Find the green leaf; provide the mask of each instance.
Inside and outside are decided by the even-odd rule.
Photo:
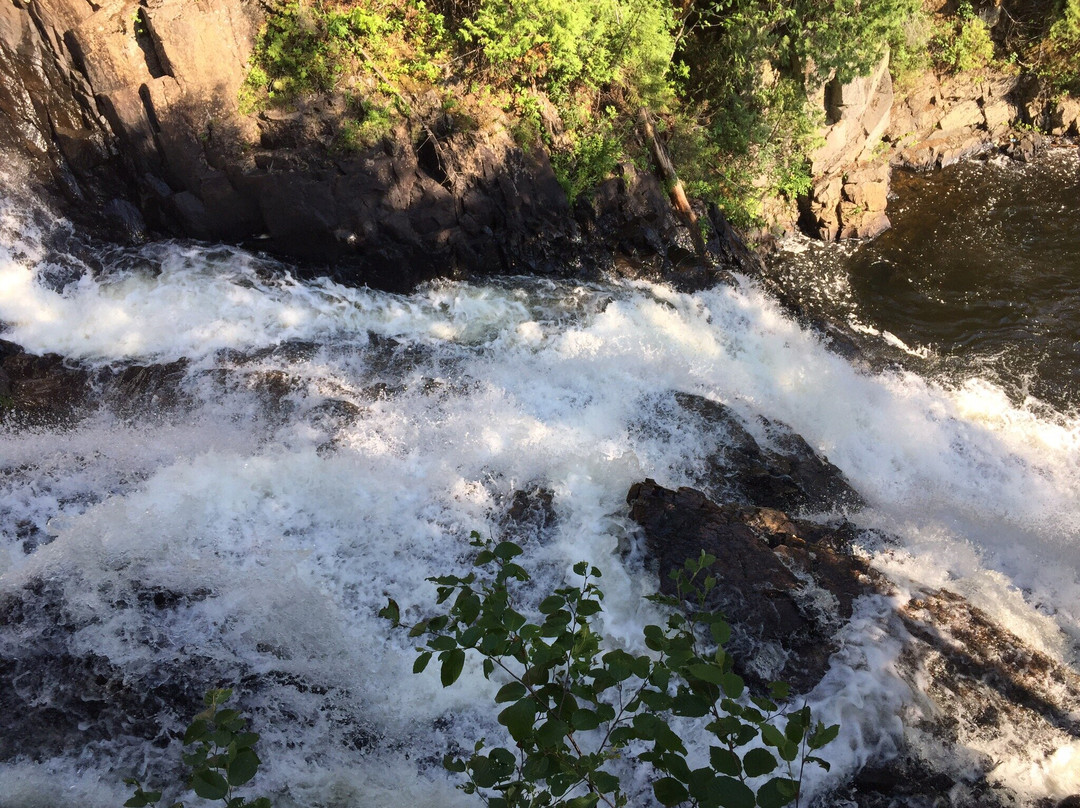
[[[603,610],[601,604],[596,601],[590,600],[583,600],[578,605],[577,612],[580,617],[588,617],[599,613]]]
[[[713,769],[719,773],[736,777],[740,775],[742,771],[742,763],[738,756],[728,749],[714,746],[710,746],[710,763]]]
[[[198,796],[208,800],[221,800],[227,795],[229,788],[227,780],[220,773],[207,769],[202,769],[194,772],[187,786]]]
[[[730,674],[725,674],[721,668],[715,665],[707,663],[695,663],[688,666],[686,670],[692,676],[700,680],[715,685],[720,686],[724,685],[725,677]]]
[[[616,792],[620,789],[621,785],[620,780],[614,775],[602,770],[597,770],[592,773],[591,778],[593,784],[599,792],[604,794]]]
[[[412,670],[413,674],[419,674],[425,670],[432,657],[432,652],[426,651],[419,654],[414,662]]]
[[[654,794],[657,800],[664,806],[675,806],[685,801],[690,797],[684,785],[674,778],[670,777],[665,777],[656,781],[653,785]]]
[[[533,725],[537,709],[531,699],[525,698],[504,709],[498,716],[499,723],[506,727],[515,741],[523,741],[531,735]]]
[[[556,595],[551,595],[544,599],[540,604],[538,608],[542,614],[549,615],[563,608],[565,601],[563,597]]]
[[[569,731],[568,725],[563,721],[556,719],[550,719],[542,724],[538,727],[535,735],[536,743],[543,747],[556,747],[561,745],[563,739]]]
[[[573,798],[566,802],[566,808],[592,808],[597,804],[600,794],[594,792],[588,794]]]
[[[756,748],[748,751],[743,757],[743,764],[746,774],[751,777],[757,777],[771,772],[777,767],[777,762],[774,756],[768,750],[761,748]]]
[[[522,554],[524,550],[518,545],[509,541],[502,541],[492,551],[497,558],[504,561],[508,561],[513,558]]]
[[[258,771],[260,760],[254,750],[247,748],[239,750],[227,769],[228,783],[233,786],[240,786],[250,781]]]
[[[721,619],[715,621],[710,624],[710,632],[717,645],[724,646],[730,639],[732,630],[729,624],[725,621]]]
[[[760,808],[781,808],[795,800],[798,794],[798,784],[793,780],[786,778],[772,778],[757,791],[757,802]]]
[[[392,624],[397,625],[400,623],[400,609],[397,603],[393,599],[389,599],[387,605],[383,609],[378,612],[378,616],[389,620]]]
[[[183,744],[186,746],[199,742],[206,738],[209,732],[209,723],[204,719],[196,718],[188,727],[183,738]]]
[[[546,778],[551,770],[552,760],[548,755],[535,754],[527,756],[526,760],[522,768],[522,776],[525,780],[536,781]]]
[[[140,792],[128,799],[124,804],[124,808],[144,808],[151,803],[147,796],[140,791]]]
[[[570,722],[574,729],[580,731],[586,731],[596,729],[600,724],[600,719],[597,712],[587,709],[578,709],[572,714]]]
[[[462,773],[466,771],[466,765],[464,761],[449,754],[444,756],[442,763],[443,766],[447,771],[455,773]]]
[[[237,749],[252,747],[259,739],[259,734],[251,732],[244,732],[237,735],[233,742]]]
[[[790,693],[790,685],[784,682],[773,682],[768,685],[773,698],[781,701],[787,699]]]
[[[735,674],[730,672],[723,674],[720,685],[726,695],[730,698],[735,699],[742,695],[745,688],[745,684],[742,678]]]
[[[715,779],[712,785],[712,792],[717,804],[726,808],[755,808],[755,797],[753,792],[750,788],[740,781],[731,777],[721,776]]]
[[[461,648],[456,648],[440,654],[440,659],[442,663],[440,673],[440,677],[443,687],[447,687],[453,684],[459,677],[462,671],[465,659],[465,653]]]
[[[512,681],[500,688],[495,697],[495,703],[501,703],[519,700],[527,694],[527,690],[524,685],[516,681]]]
[[[708,714],[712,704],[711,700],[696,695],[688,692],[681,692],[675,696],[672,702],[672,712],[676,715],[688,717],[702,717]]]
[[[482,603],[480,598],[475,594],[471,592],[463,592],[459,596],[455,604],[461,620],[467,624],[472,624],[477,618],[481,610]]]
[[[429,640],[428,647],[434,651],[448,651],[457,647],[458,644],[456,640],[448,635],[440,635]]]
[[[810,735],[807,742],[808,746],[811,750],[816,750],[823,747],[832,741],[838,736],[840,728],[838,724],[826,727],[820,722]]]

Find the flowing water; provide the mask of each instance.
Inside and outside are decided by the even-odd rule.
[[[843,471],[869,504],[851,518],[868,530],[858,550],[898,582],[896,596],[863,598],[826,678],[807,697],[821,718],[843,728],[829,752],[832,774],[813,773],[808,787],[817,793],[900,744],[902,712],[915,696],[896,668],[903,638],[887,634],[892,606],[912,587],[949,585],[1042,651],[1075,665],[1080,635],[1080,417],[1067,405],[1018,399],[1004,381],[975,364],[940,374],[895,368],[876,373],[847,362],[791,319],[751,280],[690,295],[648,283],[573,284],[514,278],[482,284],[438,283],[406,296],[296,279],[284,267],[234,249],[168,242],[137,250],[70,250],[70,226],[12,190],[0,209],[0,335],[34,352],[55,352],[89,368],[179,361],[178,389],[141,408],[107,406],[60,426],[21,425],[11,416],[0,427],[0,599],[23,603],[24,618],[0,623],[0,657],[56,660],[56,670],[14,685],[38,707],[87,674],[74,660],[92,659],[136,692],[157,693],[234,683],[263,741],[259,788],[281,806],[475,806],[440,768],[445,750],[501,737],[490,701],[495,688],[470,663],[459,685],[443,690],[435,670],[412,676],[413,644],[376,615],[391,596],[413,620],[432,608],[435,592],[427,577],[468,568],[470,531],[501,537],[508,528],[503,516],[519,490],[551,501],[549,515],[516,528],[537,583],[534,596],[570,577],[573,563],[585,559],[603,569],[606,641],[640,651],[640,626],[658,617],[642,596],[656,590],[624,503],[629,485],[648,476],[670,487],[697,480],[716,437],[671,402],[677,390],[728,404],[765,441],[757,415],[786,422]],[[4,725],[27,735],[26,747],[0,764],[0,807],[105,808],[128,798],[122,777],[163,771],[177,757],[178,741],[131,727],[102,735],[89,720],[64,737],[48,737],[8,715]],[[1031,739],[996,750],[1000,778],[1030,800],[1080,791],[1079,746]],[[868,329],[898,331],[865,309],[853,309]],[[179,707],[158,717],[175,731],[190,714]]]
[[[1071,412],[1080,408],[1080,230],[1077,219],[1080,196],[1080,149],[1062,146],[1029,165],[1002,158],[988,163],[964,162],[932,174],[896,173],[889,213],[894,227],[873,242],[835,247],[794,239],[771,268],[776,278],[810,310],[887,341],[906,355],[905,361],[925,373],[980,376],[1000,384],[1021,400],[1029,395]]]

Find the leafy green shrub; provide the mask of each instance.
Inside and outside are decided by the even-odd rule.
[[[963,72],[985,68],[994,57],[994,46],[988,26],[975,14],[970,2],[964,1],[960,5],[954,20],[943,22],[933,40],[939,62],[953,72]]]
[[[473,533],[476,572],[434,578],[439,604],[448,604],[444,612],[411,626],[410,636],[424,639],[412,670],[419,674],[437,657],[443,686],[451,686],[460,676],[469,653],[481,657],[483,674],[504,682],[494,700],[502,706],[497,718],[513,739],[514,747],[488,747],[480,739],[469,758],[445,757],[445,768],[465,776],[464,791],[480,795],[490,808],[623,806],[630,799],[611,767],[615,758],[632,753],[658,775],[652,785],[655,798],[666,807],[687,803],[700,808],[778,808],[797,800],[804,764],[829,766],[814,753],[835,738],[839,729],[813,722],[809,708],[791,709],[778,703],[789,695],[786,685],[772,684],[769,696],[749,693],[724,646],[732,631],[722,616],[704,605],[718,582],[707,572],[716,559],[704,554],[673,573],[677,595],[651,598],[669,610],[666,626],[646,625],[643,639],[653,654],[635,655],[619,649],[605,650],[593,624],[602,611],[603,592],[598,588],[599,570],[583,562],[573,567],[582,583],[558,589],[539,603],[540,621],[532,622],[517,606],[518,591],[530,576],[514,559],[523,552],[516,543],[485,541]],[[671,725],[674,717],[700,718],[710,738],[708,749],[691,750]],[[400,626],[400,609],[392,599],[380,614]],[[692,768],[692,761],[708,758],[709,764]]]
[[[641,99],[655,99],[667,89],[666,75],[674,47],[672,6],[662,0],[514,0],[481,0],[475,16],[463,20],[460,34],[467,43],[477,45],[495,77],[517,84],[543,87],[557,99],[564,99],[577,84],[595,88],[616,84]]]
[[[1039,72],[1047,79],[1055,92],[1080,95],[1080,60],[1075,56],[1080,50],[1080,0],[1067,0],[1060,17],[1056,20],[1050,29],[1045,49],[1041,49],[1045,59]]]
[[[271,808],[269,799],[262,797],[251,800],[234,794],[234,789],[250,782],[257,773],[261,762],[254,748],[260,735],[246,730],[246,720],[234,709],[220,709],[233,696],[230,689],[210,690],[205,696],[205,710],[197,715],[188,727],[183,737],[185,751],[182,758],[191,771],[186,781],[186,788],[202,799],[222,802],[225,808]],[[158,803],[163,795],[160,790],[146,791],[137,779],[127,778],[124,782],[135,787],[134,795],[124,804],[125,808],[144,808]],[[183,803],[177,801],[170,808],[183,808]]]
[[[258,37],[242,98],[249,107],[263,100],[271,102],[286,101],[306,92],[326,93],[335,90],[346,75],[362,72],[368,65],[379,76],[394,79],[407,76],[434,82],[442,72],[438,62],[444,55],[446,34],[442,16],[429,11],[423,2],[399,2],[319,3],[311,5],[300,0],[287,0],[274,8]],[[395,89],[388,87],[390,94],[395,94]]]
[[[554,173],[572,203],[582,194],[594,188],[613,173],[624,153],[625,136],[615,129],[615,110],[609,107],[605,115],[585,131],[575,132],[573,146],[567,150],[553,153],[551,160]]]

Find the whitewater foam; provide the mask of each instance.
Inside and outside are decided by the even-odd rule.
[[[43,254],[23,248],[0,257],[0,314],[4,339],[99,366],[190,359],[184,384],[195,403],[153,423],[100,413],[64,431],[0,431],[0,499],[5,517],[0,592],[15,595],[39,580],[57,582],[69,619],[62,642],[74,653],[101,654],[139,683],[187,669],[253,683],[246,705],[266,738],[266,788],[281,790],[283,805],[465,805],[437,764],[443,749],[501,736],[489,704],[493,688],[470,663],[459,686],[443,691],[434,672],[412,677],[412,645],[375,616],[388,596],[398,600],[408,621],[424,614],[435,600],[428,576],[467,569],[469,532],[504,535],[504,512],[518,490],[550,491],[553,520],[521,533],[539,592],[564,580],[575,560],[587,560],[603,569],[608,641],[641,650],[641,626],[660,617],[641,596],[657,587],[634,555],[638,534],[624,510],[627,489],[646,476],[673,487],[693,479],[711,436],[670,401],[675,390],[728,404],[763,444],[770,438],[757,416],[786,422],[842,470],[870,503],[857,522],[896,537],[882,546],[868,538],[863,553],[906,588],[946,586],[963,593],[1044,652],[1072,661],[1079,616],[1080,421],[1015,404],[987,381],[939,384],[902,371],[864,374],[830,351],[748,280],[691,295],[648,283],[568,284],[514,278],[485,285],[438,282],[407,297],[290,277],[280,266],[239,251],[168,243],[124,254],[117,272],[85,273],[61,288],[41,282]],[[828,675],[808,697],[818,715],[843,727],[830,753],[834,774],[814,773],[815,790],[901,745],[903,713],[918,701],[896,667],[902,640],[889,634],[892,603],[876,597],[861,602]],[[0,764],[0,794],[62,771],[67,795],[47,791],[54,806],[116,804],[111,781],[162,758],[131,738],[55,755],[42,764]],[[1043,761],[1003,744],[1001,777],[1033,794],[1059,794],[1067,744]],[[145,591],[168,593],[167,608],[121,608]],[[45,537],[27,552],[12,523],[33,524]]]

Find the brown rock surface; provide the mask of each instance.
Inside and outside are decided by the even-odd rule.
[[[722,611],[738,632],[730,647],[740,658],[741,673],[759,682],[781,679],[803,692],[813,686],[827,670],[834,632],[851,616],[853,599],[871,590],[867,568],[843,552],[846,542],[843,531],[789,518],[784,512],[766,508],[716,505],[695,489],[668,490],[648,479],[631,487],[628,497],[631,518],[643,527],[650,556],[657,561],[662,590],[671,595],[674,591],[668,574],[704,551],[718,558],[713,573],[719,578],[711,606]]]

